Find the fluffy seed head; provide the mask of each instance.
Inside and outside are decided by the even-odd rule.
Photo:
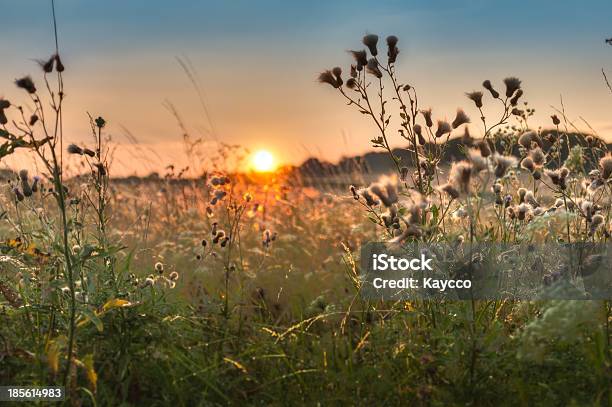
[[[164,265],[160,262],[156,262],[154,267],[156,272],[159,272],[157,273],[162,274],[164,270]]]
[[[525,157],[521,162],[521,167],[527,170],[532,173],[535,171],[535,165],[531,157],[527,156],[529,157]]]
[[[75,154],[82,155],[83,153],[83,149],[80,147],[74,144],[70,144],[67,149],[68,153],[71,154]]]
[[[606,180],[610,178],[612,175],[612,154],[608,153],[608,154],[601,158],[599,162],[601,177]]]
[[[468,194],[470,190],[470,181],[473,167],[471,163],[467,161],[460,161],[452,164],[449,176],[449,182],[458,192]]]
[[[366,71],[371,74],[377,77],[378,79],[382,78],[383,75],[378,66],[378,61],[374,58],[372,58],[368,60],[366,67]]]
[[[398,55],[399,54],[399,50],[397,47],[398,39],[396,36],[392,35],[386,38],[387,43],[388,47],[388,60],[389,64],[395,63]]]
[[[32,94],[36,93],[36,88],[32,79],[30,76],[26,76],[16,80],[15,81],[16,86],[27,91],[28,93]]]
[[[497,99],[499,97],[499,93],[494,89],[490,81],[491,80],[485,80],[482,84],[482,86],[490,92],[493,98]]]
[[[483,92],[479,91],[473,91],[465,94],[467,97],[474,102],[477,108],[482,108],[483,106],[483,102],[482,100],[483,96]]]
[[[357,71],[362,71],[363,67],[367,65],[367,52],[364,50],[356,51],[352,50],[348,52],[350,52],[355,60],[355,61],[357,65],[356,67]]]
[[[325,71],[320,73],[318,79],[319,83],[326,83],[335,88],[339,88],[342,84],[342,82],[339,83],[336,77],[332,72],[331,70],[327,70]]]
[[[516,91],[520,89],[521,83],[521,82],[518,78],[514,77],[509,77],[505,79],[504,78],[504,83],[506,86],[506,97],[512,97]]]
[[[432,110],[430,107],[429,109],[421,110],[421,114],[422,114],[425,120],[426,124],[426,126],[430,128],[433,126],[432,115]]]
[[[497,178],[501,178],[505,176],[506,172],[511,168],[515,167],[517,164],[517,159],[513,156],[506,156],[495,153],[492,158],[495,165],[495,175]]]
[[[437,129],[435,133],[435,137],[439,138],[446,134],[450,133],[452,130],[451,126],[448,122],[440,120],[438,120],[437,125]]]
[[[523,133],[522,133],[518,140],[519,144],[525,148],[527,149],[531,149],[533,144],[534,143],[535,143],[540,146],[540,141],[538,136],[536,132],[534,131],[527,131]]]
[[[375,57],[376,55],[377,57],[377,48],[378,36],[374,34],[368,34],[363,37],[362,41],[365,46],[369,49],[371,55]]]
[[[464,124],[470,123],[470,120],[466,113],[461,109],[458,109],[454,120],[452,123],[452,128],[455,129],[460,126]]]

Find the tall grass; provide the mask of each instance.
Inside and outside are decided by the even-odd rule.
[[[21,106],[1,99],[3,157],[21,148],[38,157],[44,171],[34,177],[26,171],[7,174],[0,199],[2,242],[0,246],[0,383],[8,385],[65,385],[70,405],[241,405],[246,404],[415,405],[606,405],[610,403],[610,303],[579,301],[374,301],[362,299],[358,250],[366,241],[437,242],[465,245],[471,242],[609,242],[612,162],[604,142],[594,135],[575,137],[568,119],[559,112],[551,117],[552,131],[531,130],[528,122],[534,111],[522,104],[523,91],[517,78],[506,78],[503,92],[486,80],[482,90],[467,93],[481,133],[478,139],[467,132],[468,114],[460,109],[453,123],[434,122],[432,111],[419,105],[415,86],[401,82],[395,68],[398,38],[387,38],[387,61],[379,55],[377,36],[366,36],[346,79],[338,67],[325,72],[319,77],[370,122],[379,134],[370,143],[386,152],[397,173],[366,186],[363,174],[351,181],[364,183],[341,190],[330,185],[303,187],[296,184],[292,173],[252,175],[224,171],[223,162],[244,160],[242,149],[225,146],[210,160],[221,163],[204,171],[169,169],[163,177],[111,179],[112,147],[105,136],[106,120],[90,116],[92,144],[62,147],[65,68],[58,49],[41,64],[41,79],[22,78],[17,84],[25,92],[27,104]],[[449,164],[444,161],[450,137],[460,132],[464,158]],[[392,152],[393,137],[406,143],[413,161],[403,163]],[[64,175],[65,160],[80,162],[82,173],[70,179]],[[186,134],[185,143],[192,162],[200,161],[195,141]]]

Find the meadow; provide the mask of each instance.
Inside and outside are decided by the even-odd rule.
[[[107,136],[104,112],[90,117],[92,141],[84,146],[63,144],[64,75],[69,75],[57,49],[37,67],[39,73],[16,80],[28,106],[0,98],[0,159],[17,152],[33,155],[39,167],[3,172],[0,193],[0,385],[65,385],[68,405],[126,406],[131,405],[611,405],[610,323],[612,318],[609,301],[426,300],[371,301],[360,297],[359,249],[367,241],[444,243],[463,245],[479,242],[526,243],[609,242],[611,230],[612,156],[598,135],[579,133],[561,110],[551,115],[549,129],[531,129],[528,123],[535,111],[523,103],[521,81],[515,77],[476,84],[452,123],[435,119],[435,112],[419,104],[417,91],[395,72],[398,38],[367,35],[348,61],[348,69],[330,68],[319,75],[324,97],[337,97],[378,132],[370,142],[373,148],[387,152],[395,171],[371,183],[372,174],[351,174],[329,186],[322,180],[298,181],[290,168],[257,174],[226,170],[225,162],[245,160],[242,148],[220,145],[214,157],[202,161],[200,176],[192,177],[173,167],[157,178],[112,178],[113,141]],[[445,163],[445,148],[450,137],[461,137],[463,158]],[[413,158],[408,164],[394,155],[391,142],[400,138]],[[477,137],[466,130],[468,122],[480,129]]]

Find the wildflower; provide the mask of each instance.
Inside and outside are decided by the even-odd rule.
[[[540,147],[536,147],[529,152],[529,156],[532,160],[535,165],[538,166],[543,166],[546,162],[546,156]]]
[[[496,182],[497,183],[494,183],[492,187],[492,191],[496,194],[500,194],[502,190],[502,185],[500,183]]]
[[[33,182],[31,188],[32,192],[36,193],[37,191],[38,193],[38,185],[40,181],[40,177],[38,176],[34,176],[33,178]]]
[[[175,271],[174,271],[170,273],[168,277],[170,281],[177,281],[179,277],[179,273]]]
[[[499,94],[493,87],[490,81],[489,80],[485,80],[482,84],[483,87],[489,91],[494,99],[495,99],[499,98]]]
[[[560,124],[560,120],[556,114],[555,114],[551,116],[552,121],[555,126],[559,125]]]
[[[591,226],[592,228],[596,228],[603,224],[605,220],[604,216],[600,214],[596,214],[592,217],[591,222]]]
[[[452,130],[451,126],[445,121],[438,120],[437,125],[437,129],[434,135],[438,138],[442,137],[445,134],[449,134]]]
[[[601,177],[605,180],[609,179],[612,175],[612,154],[608,153],[608,154],[601,158],[599,162]]]
[[[29,93],[32,94],[36,93],[36,88],[30,76],[25,76],[25,77],[15,80],[15,85],[16,83],[17,87],[21,88],[25,90]]]
[[[366,71],[371,74],[375,76],[379,79],[382,78],[383,75],[378,66],[378,61],[374,58],[370,58],[372,59],[369,59],[367,64],[366,67]]]
[[[580,203],[580,209],[582,213],[588,221],[590,221],[595,211],[595,209],[592,201],[587,200],[582,200]]]
[[[17,201],[21,202],[22,201],[23,201],[25,197],[24,196],[18,187],[14,187],[13,190],[13,191],[15,194]]]
[[[47,61],[43,60],[39,60],[37,61],[38,63],[41,67],[44,73],[48,73],[52,72],[54,64],[55,58],[53,54]]]
[[[357,83],[356,79],[352,78],[349,78],[346,82],[346,87],[350,89],[354,89],[357,85]]]
[[[356,67],[357,71],[361,71],[367,64],[368,63],[367,58],[367,54],[365,50],[357,51],[352,50],[348,52],[350,52],[358,65]]]
[[[366,201],[366,204],[371,207],[371,206],[375,206],[379,204],[379,202],[375,197],[368,189],[364,189],[360,191],[360,192]]]
[[[362,41],[364,45],[368,48],[370,52],[373,57],[377,56],[377,48],[378,36],[374,34],[368,34],[363,37]]]
[[[454,120],[452,123],[452,128],[455,129],[464,124],[470,123],[470,119],[469,118],[462,109],[458,109]]]
[[[521,82],[518,78],[514,77],[509,77],[503,80],[506,86],[506,97],[512,97],[516,91],[520,89]]]
[[[225,233],[223,230],[219,230],[215,235],[212,241],[214,245],[215,244],[219,243],[220,240],[224,239],[225,235]]]
[[[473,171],[475,173],[479,173],[479,172],[487,169],[488,165],[486,160],[478,149],[473,148],[468,150],[467,155],[468,159],[472,165]]]
[[[63,72],[65,69],[60,57],[59,54],[55,54],[55,63],[56,71],[59,72]]]
[[[589,185],[588,184],[587,191],[589,194],[593,194],[600,188],[605,184],[603,180],[599,178],[596,178],[598,179],[594,179]]]
[[[146,287],[150,287],[154,285],[155,284],[155,280],[151,277],[147,277],[144,281],[143,285],[141,286]]]
[[[508,194],[504,197],[504,203],[505,207],[509,207],[509,206],[512,202],[512,196]]]
[[[398,39],[396,36],[392,35],[386,38],[387,43],[388,47],[388,63],[391,64],[396,62],[396,59],[399,53],[399,49],[397,47]]]
[[[439,187],[439,190],[447,194],[451,199],[455,199],[459,198],[460,195],[458,190],[451,184],[450,183],[446,183]]]
[[[483,102],[482,100],[483,96],[483,92],[479,91],[471,91],[473,92],[466,93],[466,96],[475,103],[476,107],[480,109],[481,108],[483,107]]]
[[[523,94],[523,90],[521,89],[519,89],[516,93],[510,100],[511,107],[512,106],[516,106],[518,103],[518,101]]]
[[[28,175],[28,170],[26,169],[21,169],[19,173],[19,177],[21,182],[21,186],[23,193],[25,197],[29,197],[31,196],[33,192],[29,184]]]
[[[414,133],[417,135],[418,139],[420,145],[425,145],[426,142],[425,139],[422,134],[422,128],[419,124],[415,124],[413,128]]]
[[[351,63],[350,72],[350,77],[353,78],[357,78],[358,74],[357,68],[356,65],[352,64]]]
[[[369,189],[371,193],[372,193],[380,199],[386,207],[390,207],[390,206],[398,201],[396,186],[390,179],[384,179],[382,182],[371,185]]]
[[[535,171],[535,165],[531,157],[527,156],[529,157],[525,157],[521,162],[521,167],[527,170],[532,173]]]
[[[461,161],[459,162],[455,162],[451,167],[449,177],[449,183],[457,190],[461,193],[469,193],[470,189],[470,181],[473,167],[471,163],[467,161]]]
[[[342,81],[338,82],[338,81],[334,74],[329,70],[327,70],[321,73],[320,72],[318,79],[320,83],[326,83],[330,85],[335,88],[339,88],[342,84]]]
[[[160,262],[156,262],[154,266],[156,272],[160,274],[163,274],[164,269],[164,265]]]
[[[494,171],[496,177],[501,178],[505,176],[506,172],[517,164],[517,159],[513,156],[506,156],[495,153],[492,158],[494,163],[495,163],[495,167]]]
[[[491,154],[491,150],[487,141],[483,139],[477,143],[477,146],[479,150],[482,157],[489,157]]]
[[[524,203],[521,203],[518,207],[517,216],[520,221],[524,220],[530,212],[530,206]]]
[[[523,199],[524,201],[525,202],[531,205],[532,207],[537,208],[539,205],[538,201],[537,201],[533,192],[534,191],[528,190],[525,194]]]
[[[548,169],[544,171],[545,173],[550,179],[553,184],[560,187],[563,191],[566,187],[566,179],[567,175],[563,176],[561,171],[562,170],[548,170]],[[563,172],[564,175],[566,173],[564,172]]]
[[[75,144],[70,144],[67,149],[67,152],[70,154],[75,154],[82,155],[83,153],[83,149]]]
[[[433,126],[432,115],[432,110],[430,107],[429,109],[423,110],[420,111],[424,118],[426,123],[426,126],[430,128]]]
[[[518,143],[522,146],[527,149],[531,149],[534,142],[535,143],[536,143],[539,147],[541,143],[538,136],[536,132],[532,131],[527,131],[523,133],[522,133],[518,140]]]

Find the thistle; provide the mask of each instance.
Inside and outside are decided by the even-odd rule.
[[[31,77],[30,76],[26,76],[16,80],[15,81],[16,86],[27,91],[30,94],[35,94],[37,90]]]
[[[509,77],[503,80],[506,86],[506,91],[505,95],[509,98],[513,96],[517,90],[519,90],[521,85],[521,81],[518,78],[514,77]]]
[[[365,46],[369,49],[370,53],[373,57],[377,57],[377,48],[378,36],[374,34],[368,34],[363,37],[362,41]]]
[[[483,107],[483,103],[482,99],[484,94],[480,91],[471,91],[473,92],[466,93],[466,96],[475,103],[476,107],[480,109],[481,108]]]
[[[489,91],[494,99],[495,99],[499,98],[499,94],[493,87],[490,81],[489,80],[485,80],[482,84],[483,87]]]
[[[366,67],[366,71],[379,79],[382,78],[383,75],[378,66],[378,61],[374,58],[372,58],[368,60]]]
[[[469,118],[462,109],[458,109],[454,120],[452,123],[452,128],[455,129],[464,124],[470,123],[470,119]]]
[[[435,133],[435,137],[439,138],[446,134],[450,133],[452,130],[451,126],[448,122],[444,121],[438,120],[437,125],[437,129]]]

